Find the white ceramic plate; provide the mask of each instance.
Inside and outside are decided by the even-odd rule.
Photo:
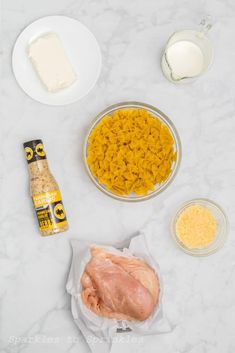
[[[25,92],[32,98],[42,103],[50,105],[64,105],[72,103],[85,96],[94,86],[99,76],[101,68],[101,54],[99,46],[94,36],[83,24],[76,20],[65,16],[48,16],[35,21],[23,30],[17,39],[13,50],[12,59],[12,66],[15,77],[18,83]],[[27,48],[30,42],[46,32],[56,32],[61,39],[65,50],[77,74],[77,81],[71,86],[57,93],[52,93],[48,92],[41,82],[30,60],[27,55]]]

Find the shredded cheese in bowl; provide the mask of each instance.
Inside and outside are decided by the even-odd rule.
[[[216,220],[212,213],[205,207],[198,205],[190,206],[183,211],[176,222],[176,232],[177,236],[182,243],[189,249],[196,248],[202,248],[206,247],[211,244],[214,240],[216,235],[217,225]]]
[[[171,223],[171,229],[173,238],[179,247],[185,252],[191,255],[198,256],[206,256],[214,253],[223,246],[227,237],[228,227],[228,221],[226,215],[219,205],[207,199],[195,199],[185,203],[179,210],[178,210]]]

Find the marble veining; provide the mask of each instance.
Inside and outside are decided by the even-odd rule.
[[[70,298],[64,289],[71,260],[70,239],[77,238],[118,245],[122,244],[141,229],[147,231],[152,253],[160,265],[164,282],[164,311],[172,327],[172,333],[146,337],[142,340],[118,342],[111,352],[163,353],[235,353],[235,257],[234,222],[235,170],[234,163],[235,101],[234,97],[235,77],[234,69],[235,55],[235,3],[231,0],[98,0],[40,0],[1,0],[1,92],[0,115],[1,122],[0,183],[0,353],[62,353],[89,352],[88,346],[73,322],[70,311]],[[82,147],[85,133],[96,114],[109,105],[126,100],[138,100],[155,105],[172,119],[181,137],[183,149],[183,158],[179,173],[173,184],[163,193],[156,198],[139,204],[122,203],[111,199],[96,189],[87,176],[82,163]],[[51,107],[40,104],[27,97],[16,83],[11,68],[11,51],[16,38],[22,29],[37,18],[54,14],[63,14],[80,20],[95,34],[102,50],[103,64],[101,75],[94,89],[83,99],[67,107]],[[230,221],[230,235],[223,249],[216,254],[205,258],[190,257],[177,248],[171,239],[169,227],[171,218],[179,204],[194,197],[207,197],[217,202],[225,209]],[[70,232],[49,238],[40,238],[29,197],[27,168],[22,149],[22,142],[33,138],[43,138],[51,168],[60,185],[70,224]],[[173,31],[180,29],[196,28],[204,13],[210,13],[214,22],[209,34],[215,50],[214,61],[209,73],[189,85],[175,86],[165,79],[160,68],[160,57],[166,41]]]

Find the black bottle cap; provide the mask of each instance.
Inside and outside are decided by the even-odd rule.
[[[39,160],[46,159],[46,156],[42,140],[41,139],[37,139],[35,140],[34,140],[26,142],[23,144],[25,152],[25,155],[28,162],[29,163]]]

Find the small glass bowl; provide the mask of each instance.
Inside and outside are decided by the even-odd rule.
[[[171,231],[173,238],[176,243],[182,250],[188,254],[195,256],[205,256],[210,255],[222,248],[227,238],[228,230],[228,221],[226,216],[224,212],[219,205],[210,200],[206,199],[194,199],[183,204],[177,212],[172,221],[171,226]],[[204,248],[198,249],[200,248],[189,249],[181,242],[177,236],[176,231],[176,223],[179,217],[185,209],[190,206],[194,206],[198,205],[206,208],[212,213],[216,220],[217,224],[217,230],[215,240],[211,244]]]
[[[174,125],[168,117],[163,113],[159,110],[153,106],[144,103],[136,102],[123,102],[121,103],[115,104],[107,108],[99,114],[97,116],[91,126],[85,138],[84,148],[83,155],[85,167],[88,174],[90,178],[96,186],[96,187],[107,195],[115,199],[123,201],[131,202],[135,202],[147,200],[159,194],[169,186],[174,179],[178,171],[182,155],[180,138]],[[171,133],[174,140],[174,148],[177,153],[177,157],[176,161],[172,166],[172,171],[168,178],[162,183],[156,185],[156,189],[148,194],[143,196],[139,196],[135,194],[124,195],[120,195],[116,194],[109,190],[103,185],[99,182],[97,178],[93,175],[86,161],[88,148],[88,143],[89,137],[92,131],[101,120],[107,115],[111,115],[117,110],[128,108],[137,108],[144,109],[148,111],[154,116],[167,126]]]

